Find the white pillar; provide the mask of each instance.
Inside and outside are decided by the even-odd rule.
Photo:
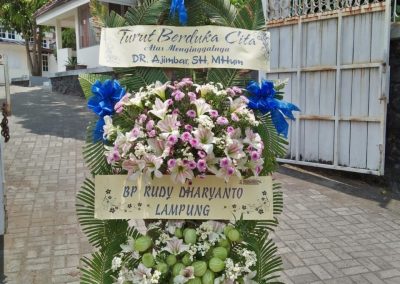
[[[80,40],[80,32],[79,30],[80,26],[79,19],[78,8],[76,8],[74,12],[75,29],[76,43],[76,50],[78,61],[79,64],[79,58]]]
[[[61,26],[59,22],[59,20],[56,20],[55,30],[56,40],[56,46],[57,50],[62,49],[62,30]]]

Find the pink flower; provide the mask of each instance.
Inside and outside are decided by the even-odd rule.
[[[143,124],[146,120],[147,119],[147,115],[143,114],[140,115],[138,120],[139,124]]]
[[[168,160],[167,164],[169,168],[174,168],[176,165],[176,160],[175,159],[172,159]]]
[[[186,112],[186,115],[191,118],[195,118],[196,116],[196,112],[194,110],[190,110]]]
[[[185,130],[190,131],[194,130],[192,129],[194,128],[190,125],[186,125],[184,126]]]
[[[256,151],[252,151],[251,154],[251,159],[254,161],[259,159],[260,157],[260,153]]]
[[[156,132],[154,129],[152,130],[149,132],[148,131],[148,135],[151,139],[152,138],[156,136]]]
[[[231,115],[231,119],[234,121],[236,121],[236,122],[240,120],[237,114],[236,113],[232,113]]]
[[[146,129],[147,131],[151,131],[154,127],[155,123],[154,120],[151,120],[147,122],[146,125]]]
[[[198,156],[203,159],[204,158],[208,155],[203,151],[198,151]]]
[[[140,135],[140,129],[136,127],[131,130],[131,134],[133,138],[138,138]]]
[[[122,167],[123,169],[128,171],[128,174],[129,178],[134,179],[138,177],[145,166],[145,162],[141,160],[136,159],[133,154],[130,154],[130,156],[128,160],[126,160],[122,163]]]
[[[221,168],[225,168],[229,166],[231,163],[230,159],[226,157],[225,157],[221,159],[220,162],[220,166]]]
[[[212,110],[209,112],[211,117],[213,118],[217,118],[218,116],[219,115],[217,110]]]
[[[130,93],[126,93],[121,99],[119,102],[117,102],[114,108],[114,109],[116,112],[117,113],[121,113],[123,110],[124,105],[128,102],[129,102],[129,99],[131,95]]]
[[[234,132],[235,130],[232,126],[228,126],[227,128],[227,132],[230,133]]]
[[[169,99],[164,102],[169,106],[173,105],[173,100],[171,99]]]
[[[189,245],[184,244],[182,239],[179,239],[175,237],[174,237],[171,239],[166,241],[166,246],[164,250],[167,251],[172,254],[177,255],[189,249]]]
[[[197,98],[196,94],[192,92],[190,92],[189,91],[188,96],[191,102],[195,101]]]
[[[170,135],[167,140],[168,141],[168,145],[171,146],[175,145],[177,143],[178,139],[176,136],[177,135]]]
[[[199,145],[199,141],[197,139],[193,138],[192,140],[191,138],[189,142],[192,147],[197,148]]]
[[[172,114],[174,114],[178,115],[180,113],[179,109],[174,109],[172,112]]]
[[[114,162],[118,162],[121,158],[120,154],[118,150],[117,146],[115,146],[108,152],[107,157],[107,161],[109,164],[113,164]]]
[[[227,118],[223,117],[218,117],[216,123],[220,125],[227,125],[229,122]]]
[[[192,135],[188,132],[184,132],[181,136],[182,141],[187,142],[189,142],[192,137]]]
[[[173,98],[174,96],[175,101],[179,101],[183,99],[185,97],[185,93],[181,92],[183,91],[178,90],[174,91],[171,95],[172,95]]]
[[[233,175],[233,174],[235,171],[236,170],[232,167],[228,167],[227,169],[227,173],[229,176]]]
[[[192,161],[188,161],[188,167],[192,170],[194,170],[197,166],[196,162]]]
[[[200,159],[199,161],[198,159],[197,166],[198,170],[201,172],[205,172],[207,169],[207,164],[205,160],[204,159]]]
[[[232,86],[232,89],[235,93],[240,94],[242,94],[242,89],[238,87],[234,86],[233,88]]]

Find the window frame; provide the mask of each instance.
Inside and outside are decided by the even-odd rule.
[[[48,72],[49,70],[49,58],[48,54],[42,54],[42,72]]]

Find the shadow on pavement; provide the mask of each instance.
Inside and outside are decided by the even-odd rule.
[[[278,172],[282,174],[320,185],[336,191],[377,202],[382,208],[392,207],[395,211],[400,212],[400,196],[396,193],[387,190],[382,178],[362,174],[341,172],[330,170],[311,168],[306,168],[288,165],[283,165],[279,167]],[[396,203],[394,205],[390,203]]]
[[[76,97],[63,95],[51,92],[47,90],[36,88],[19,88],[11,95],[12,115],[18,124],[36,134],[56,136],[64,138],[72,138],[81,140],[85,140],[86,130],[88,122],[94,120],[95,116],[91,114],[87,108],[85,99],[81,97]],[[10,131],[12,136],[13,129],[11,127]]]

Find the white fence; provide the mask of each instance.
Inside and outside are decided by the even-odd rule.
[[[286,100],[291,101],[300,107],[301,111],[291,125],[289,137],[290,143],[287,158],[280,161],[291,163],[381,175],[384,171],[384,159],[386,116],[389,70],[388,64],[390,32],[390,2],[314,0],[310,1],[271,1],[266,4],[268,29],[271,33],[271,70],[267,76],[271,79],[278,78],[290,78],[289,84],[286,89]]]

